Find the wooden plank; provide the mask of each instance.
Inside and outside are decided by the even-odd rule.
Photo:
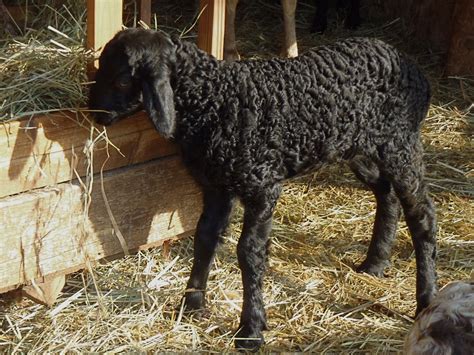
[[[3,3],[4,2],[0,0],[0,28],[2,28],[2,32],[15,36],[18,32],[18,28],[16,24],[14,24],[15,19],[8,9]]]
[[[15,23],[21,26],[24,22],[26,17],[26,12],[24,6],[18,5],[3,5],[5,6],[7,11],[8,11],[9,18],[11,17]]]
[[[149,26],[151,26],[151,0],[140,0],[140,20],[147,24]]]
[[[437,51],[446,51],[448,50],[452,32],[453,9],[457,0],[384,0],[381,4],[389,18],[392,19],[399,17],[403,18],[405,23],[414,36],[421,40],[429,42],[431,48]],[[378,11],[378,7],[373,6],[374,11]]]
[[[200,0],[200,8],[202,12],[199,20],[198,33],[198,47],[201,49],[206,51],[214,56],[219,60],[223,60],[224,37],[225,27],[225,0]]]
[[[123,4],[122,0],[87,0],[87,48],[97,51],[103,48],[106,43],[122,28],[122,20]],[[93,67],[98,68],[98,61],[94,61]]]
[[[453,27],[451,40],[447,63],[447,75],[472,76],[474,75],[474,2],[471,0],[458,0],[455,5],[453,16]]]
[[[80,176],[86,175],[90,156],[85,150],[92,138],[96,138],[104,128],[99,126],[95,130],[87,117],[79,113],[67,112],[63,112],[53,115],[37,117],[30,120],[12,121],[0,124],[0,197],[6,196],[21,192],[70,180],[76,173]],[[99,171],[107,158],[107,163],[103,170],[108,170],[128,165],[147,161],[159,157],[175,154],[177,150],[176,146],[168,142],[159,136],[144,112],[142,112],[107,128],[107,137],[120,151],[111,146],[106,150],[106,139],[98,140],[94,145],[94,150],[92,164],[94,171]]]
[[[66,276],[63,274],[50,278],[49,280],[45,280],[38,282],[33,281],[31,285],[26,286],[22,288],[22,294],[27,297],[36,302],[48,306],[52,306],[55,302],[65,284]]]
[[[102,196],[100,176],[95,175],[89,205],[83,190],[78,182],[60,184],[52,188],[46,188],[0,199],[0,224],[2,231],[0,242],[4,247],[0,248],[0,293],[35,280],[40,281],[53,275],[59,275],[83,267],[86,263],[123,253],[116,231],[107,212],[106,205]],[[134,250],[155,245],[181,234],[193,230],[201,210],[201,192],[188,174],[177,156],[171,156],[131,167],[118,169],[106,173],[103,178],[104,190],[113,215],[129,249]]]

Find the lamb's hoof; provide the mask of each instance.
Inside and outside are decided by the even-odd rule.
[[[184,308],[185,312],[189,313],[193,312],[197,312],[201,311],[205,309],[205,297],[204,292],[200,291],[186,291],[185,295],[184,296]]]
[[[235,346],[238,350],[254,352],[258,351],[264,343],[264,338],[261,332],[253,331],[243,328],[237,333],[235,340]]]
[[[418,296],[417,297],[417,307],[415,313],[415,318],[426,308],[428,307],[436,296],[437,294],[437,289],[435,288]]]
[[[424,303],[426,302],[421,303],[421,304],[417,302],[417,307],[415,311],[415,314],[414,319],[416,319],[422,311],[428,307],[429,303]]]
[[[366,261],[368,260],[366,260],[354,270],[359,273],[364,273],[378,277],[383,277],[384,273],[384,270],[387,265],[386,263],[371,263]]]

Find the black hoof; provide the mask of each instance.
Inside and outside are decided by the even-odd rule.
[[[383,277],[385,267],[388,266],[388,263],[370,263],[366,261],[365,261],[354,270],[359,273],[364,273],[378,277]]]
[[[190,312],[202,310],[205,308],[205,297],[204,292],[200,291],[187,291],[184,296],[184,308],[186,312]]]
[[[435,297],[437,293],[437,289],[433,289],[433,290],[424,293],[418,296],[417,297],[417,307],[415,313],[415,317],[417,317],[424,309],[428,307]]]
[[[261,332],[256,332],[246,331],[243,329],[237,333],[235,340],[235,346],[238,350],[254,352],[258,351],[264,343],[264,338]]]

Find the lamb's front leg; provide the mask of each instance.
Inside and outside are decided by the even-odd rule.
[[[253,350],[257,350],[263,343],[264,339],[261,331],[266,329],[266,317],[262,294],[262,289],[263,277],[266,266],[268,250],[268,240],[271,229],[273,211],[281,190],[281,186],[275,186],[243,200],[245,210],[243,230],[237,247],[238,260],[242,275],[243,287],[243,304],[240,323],[239,330],[236,336],[235,344],[237,348]]]
[[[220,236],[223,234],[229,223],[229,219],[233,204],[233,198],[226,193],[219,191],[204,188],[203,193],[203,210],[198,223],[194,240],[194,259],[191,273],[184,298],[186,311],[195,310],[203,308],[205,303],[205,292],[209,273],[211,265]]]

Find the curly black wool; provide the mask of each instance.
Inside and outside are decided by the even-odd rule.
[[[356,38],[323,47],[292,60],[284,59],[258,60],[219,64],[189,44],[182,45],[178,54],[175,73],[170,79],[174,87],[176,111],[179,115],[175,137],[182,145],[187,163],[196,167],[201,181],[229,189],[237,195],[253,194],[255,188],[270,186],[305,170],[341,159],[350,159],[359,154],[376,159],[382,158],[379,151],[387,143],[410,139],[414,142],[418,139],[420,124],[426,113],[429,101],[429,85],[414,64],[403,58],[391,47],[378,40]]]
[[[281,191],[281,184],[285,179],[336,161],[347,161],[356,176],[372,190],[378,203],[372,238],[366,259],[357,270],[381,276],[389,260],[401,206],[412,236],[417,260],[417,313],[426,307],[436,292],[435,254],[436,217],[423,177],[422,147],[420,140],[420,126],[428,110],[430,95],[429,84],[415,64],[391,46],[375,39],[354,38],[317,48],[295,59],[252,60],[228,63],[218,61],[192,44],[153,31],[133,29],[120,32],[106,46],[101,56],[95,84],[91,89],[90,108],[110,111],[95,114],[98,123],[109,124],[139,109],[142,103],[159,132],[166,137],[173,137],[180,146],[185,164],[203,189],[204,209],[196,230],[193,268],[185,297],[187,309],[202,309],[209,270],[219,238],[227,227],[234,200],[239,197],[245,208],[243,231],[238,244],[237,252],[244,286],[244,299],[240,325],[236,341],[237,347],[255,349],[262,344],[266,320],[261,291],[273,211]]]

